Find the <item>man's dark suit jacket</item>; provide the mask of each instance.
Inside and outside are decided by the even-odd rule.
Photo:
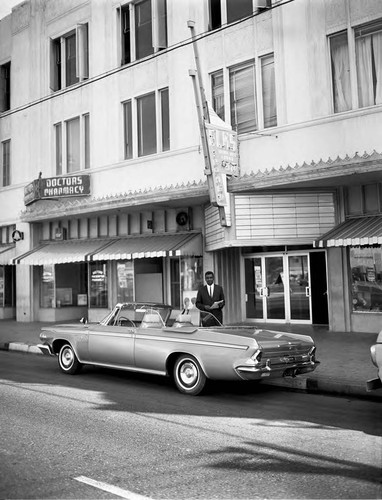
[[[213,297],[210,296],[208,291],[207,284],[199,289],[196,299],[196,306],[199,310],[209,312],[214,315],[221,324],[223,323],[223,316],[222,309],[225,304],[225,299],[223,289],[220,285],[214,283],[214,288]],[[223,300],[222,305],[217,309],[213,309],[210,311],[206,311],[205,305],[211,306],[214,302]],[[208,321],[206,317],[207,323],[203,323],[203,314],[201,314],[202,322],[205,326],[213,326],[214,322],[213,319],[211,325]]]

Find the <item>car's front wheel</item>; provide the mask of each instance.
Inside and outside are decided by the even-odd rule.
[[[181,355],[176,361],[173,373],[176,386],[181,393],[192,395],[197,395],[201,393],[205,387],[207,379],[198,361],[193,356],[187,355]]]
[[[79,372],[82,367],[82,365],[78,360],[76,355],[71,345],[70,344],[66,344],[61,347],[59,352],[58,359],[58,363],[60,368],[64,373],[69,374],[75,374]]]

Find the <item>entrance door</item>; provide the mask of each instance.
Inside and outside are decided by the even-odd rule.
[[[284,254],[280,255],[261,255],[244,258],[246,302],[246,319],[273,322],[298,322],[311,323],[311,309],[309,259],[309,254]]]

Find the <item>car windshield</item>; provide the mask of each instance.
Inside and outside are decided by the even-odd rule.
[[[104,325],[115,326],[139,326],[148,322],[157,324],[157,326],[165,326],[170,316],[172,308],[169,306],[157,304],[143,303],[125,303],[121,304],[117,304],[115,307],[100,323]]]

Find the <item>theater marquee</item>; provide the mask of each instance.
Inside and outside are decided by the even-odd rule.
[[[24,204],[28,205],[36,201],[46,199],[56,199],[70,197],[86,196],[90,195],[90,175],[73,175],[71,176],[64,176],[48,178],[40,178],[33,181],[24,188]]]

